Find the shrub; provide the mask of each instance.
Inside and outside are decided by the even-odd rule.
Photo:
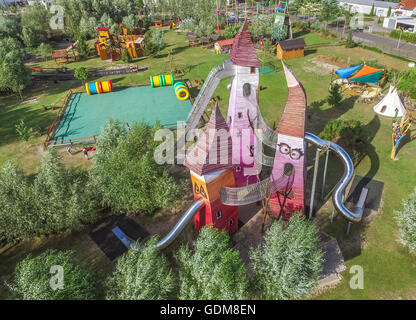
[[[241,25],[235,24],[230,24],[229,26],[225,28],[224,33],[224,35],[225,39],[229,39],[234,38],[239,30],[240,26]]]
[[[160,254],[159,250],[155,246],[157,242],[156,238],[151,238],[145,245],[137,244],[119,259],[116,264],[113,274],[107,279],[106,283],[107,291],[106,298],[110,300],[163,300],[171,298],[175,286],[172,271],[166,258]]]
[[[117,212],[126,211],[130,213],[146,212],[153,213],[156,209],[166,207],[180,196],[182,187],[181,183],[177,183],[169,173],[167,166],[157,164],[154,159],[154,153],[158,143],[153,140],[155,132],[162,127],[158,125],[151,127],[142,122],[133,124],[128,135],[120,128],[120,124],[114,120],[107,124],[102,135],[98,139],[97,148],[98,152],[94,164],[90,172],[91,189],[95,192],[102,205],[107,206]],[[102,144],[115,146],[101,148]],[[119,136],[113,135],[118,132]]]
[[[84,67],[78,67],[75,69],[74,76],[75,78],[82,81],[83,84],[86,82],[84,81],[91,77],[91,73]]]
[[[265,242],[258,247],[251,250],[249,254],[251,262],[251,267],[253,271],[253,285],[258,295],[263,299],[287,299],[304,297],[309,295],[316,286],[322,270],[323,258],[323,253],[319,246],[319,234],[313,223],[304,219],[300,214],[296,214],[289,219],[288,227],[284,229],[282,221],[274,222],[265,235]]]
[[[239,252],[231,248],[229,237],[225,232],[209,226],[201,229],[198,239],[195,241],[193,251],[187,246],[181,247],[176,256],[179,267],[180,289],[179,298],[194,300],[196,299],[207,300],[217,299],[222,300],[238,300],[247,298],[247,280],[245,267],[239,255]]]
[[[19,123],[16,126],[15,124],[16,131],[19,137],[22,141],[27,141],[32,137],[33,133],[33,128],[31,128],[27,127],[23,119],[21,119]]]
[[[327,99],[328,103],[332,106],[335,106],[339,104],[342,100],[341,86],[338,84],[336,83],[332,85],[329,91],[329,95]]]
[[[132,62],[132,59],[127,50],[128,49],[123,49],[122,56],[122,61],[126,63],[128,63]]]
[[[340,138],[352,139],[355,142],[362,142],[366,140],[365,137],[366,136],[361,125],[361,122],[357,120],[349,120],[335,119],[328,122],[325,126],[322,134],[322,138],[326,140],[334,140]]]
[[[416,187],[413,192],[407,200],[403,200],[403,210],[395,212],[397,222],[399,226],[401,241],[412,253],[416,253]]]
[[[414,33],[404,32],[400,30],[392,30],[390,33],[390,37],[396,39],[401,39],[402,41],[409,42],[415,44],[416,44],[416,34]]]
[[[352,32],[350,29],[345,46],[347,48],[352,48],[356,46],[356,44],[353,40]]]
[[[83,267],[74,259],[73,252],[69,251],[63,251],[49,250],[34,258],[29,255],[25,259],[18,263],[14,272],[14,280],[9,286],[12,299],[35,300],[86,300],[95,298],[96,282],[95,278],[91,271]],[[63,270],[63,284],[62,288],[52,289],[53,278],[54,276],[52,266],[60,266]]]

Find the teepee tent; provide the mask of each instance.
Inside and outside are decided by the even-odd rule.
[[[395,87],[391,86],[390,86],[388,94],[373,108],[375,112],[381,115],[391,117],[402,117],[406,114],[406,110],[402,102],[401,101],[399,96]],[[397,111],[397,116],[396,114]]]

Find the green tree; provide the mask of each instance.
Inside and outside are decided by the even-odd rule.
[[[75,78],[82,81],[83,84],[85,84],[85,80],[86,80],[91,77],[91,73],[84,67],[78,67],[75,69],[74,76]]]
[[[131,33],[138,24],[138,21],[135,15],[134,14],[130,14],[130,15],[124,17],[122,21],[122,23],[129,33]]]
[[[193,250],[186,246],[181,247],[177,253],[176,258],[179,265],[180,290],[179,299],[226,300],[233,300],[246,299],[248,283],[247,281],[246,270],[238,252],[230,247],[230,240],[228,234],[215,228],[207,226],[203,228],[194,244]]]
[[[49,22],[51,17],[51,13],[41,4],[26,6],[26,10],[22,13],[21,18],[21,23],[23,27],[23,36],[26,46],[30,47],[34,47],[41,43],[47,41],[47,35],[50,30]]]
[[[38,46],[37,51],[37,53],[44,59],[46,60],[47,57],[50,57],[53,51],[53,50],[52,46],[48,43],[42,43]]]
[[[17,39],[20,39],[21,29],[21,27],[16,19],[13,19],[8,17],[4,14],[0,14],[0,38],[4,38],[9,37]]]
[[[296,214],[290,218],[288,226],[284,230],[282,221],[273,223],[269,230],[265,233],[265,242],[257,247],[251,250],[249,254],[251,262],[251,267],[253,271],[253,286],[260,298],[276,300],[307,297],[316,286],[322,270],[323,254],[319,247],[319,235],[317,229],[310,221],[306,220],[300,214]]]
[[[340,8],[339,3],[337,0],[322,0],[321,2],[322,8],[320,13],[319,18],[321,21],[325,21],[325,23],[327,23],[334,19],[338,17],[342,14],[342,12]]]
[[[24,64],[23,53],[20,42],[18,40],[11,38],[0,39],[0,88],[6,89],[10,89],[14,92],[19,94],[20,98],[23,99],[22,95],[22,91],[26,86],[30,79],[30,71],[26,68]]]
[[[23,119],[21,119],[19,123],[15,125],[16,131],[19,137],[22,141],[27,141],[32,137],[33,133],[33,128],[28,128]]]
[[[78,39],[77,49],[78,55],[82,58],[88,57],[90,53],[90,48],[87,41],[86,40],[85,36],[83,36],[81,35]]]
[[[391,15],[392,9],[393,8],[389,7],[387,15],[387,17],[390,17]]]
[[[352,48],[356,46],[356,45],[353,39],[352,31],[350,29],[345,46],[347,48]]]
[[[332,106],[337,106],[342,100],[341,86],[339,84],[335,83],[336,84],[332,84],[329,91],[329,95],[327,99],[328,103]]]
[[[114,211],[126,211],[131,213],[144,212],[152,213],[159,208],[168,207],[181,193],[182,184],[176,183],[168,171],[167,166],[157,164],[154,159],[154,153],[158,143],[153,140],[154,134],[162,126],[158,125],[151,127],[143,123],[133,123],[128,135],[120,131],[117,125],[113,122],[109,125],[116,128],[111,128],[107,125],[104,131],[111,132],[117,132],[121,134],[116,147],[100,149],[102,135],[98,139],[96,159],[90,173],[90,180],[92,184],[92,189],[96,191],[100,198],[102,206],[108,206]]]
[[[11,294],[11,299],[36,300],[84,300],[95,299],[96,281],[95,277],[90,270],[80,265],[75,259],[72,251],[65,251],[49,250],[36,257],[28,256],[17,264],[14,273],[14,281],[8,286]],[[51,271],[53,266],[59,266],[63,268],[63,287],[53,290],[50,283],[51,279]]]
[[[251,33],[255,38],[259,38],[260,36],[264,36],[272,33],[273,25],[273,16],[264,15],[260,15],[259,17],[253,20],[251,26],[250,24],[249,29]]]
[[[82,17],[80,21],[79,30],[82,36],[86,38],[93,38],[97,36],[97,30],[96,30],[99,24],[98,23],[97,19],[94,17]]]
[[[36,215],[36,219],[38,223],[37,230],[38,234],[46,234],[57,233],[70,230],[72,231],[77,230],[85,223],[95,221],[96,215],[95,210],[93,210],[94,202],[89,195],[88,190],[84,190],[85,180],[85,176],[65,169],[61,161],[61,157],[58,151],[54,148],[49,147],[41,164],[39,172],[36,177],[32,186],[33,202],[33,211]]]
[[[373,2],[372,6],[369,16],[372,16],[370,17],[374,16],[375,12],[374,13],[375,7]]]
[[[235,37],[240,28],[241,27],[237,24],[230,24],[229,26],[225,28],[224,33],[224,37],[227,39],[231,39]]]
[[[117,261],[114,272],[106,281],[106,298],[110,300],[163,300],[171,298],[175,288],[173,274],[166,257],[162,256],[156,246],[157,240],[154,236],[145,244],[138,243]]]
[[[126,63],[128,63],[132,62],[132,59],[127,50],[127,49],[124,48],[122,52],[122,61]]]
[[[6,162],[2,169],[0,171],[0,241],[10,242],[28,237],[34,234],[34,226],[31,222],[33,221],[32,216],[33,216],[30,190],[28,182],[23,172],[17,168],[12,162]]]
[[[408,248],[411,253],[416,254],[416,187],[413,192],[408,199],[403,200],[403,210],[395,212],[396,220],[398,224],[400,233],[400,239],[403,244]]]

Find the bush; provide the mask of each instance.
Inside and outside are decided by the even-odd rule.
[[[399,83],[397,87],[399,90],[404,91],[404,92],[409,94],[412,99],[416,99],[416,72],[414,69],[410,69],[402,75]]]
[[[282,221],[274,222],[265,235],[265,243],[254,249],[250,250],[251,267],[253,271],[253,285],[258,295],[263,299],[294,299],[308,296],[315,287],[322,271],[323,257],[323,253],[319,246],[319,234],[313,223],[304,219],[301,214],[296,214],[289,219],[288,227],[284,229]]]
[[[159,250],[155,246],[157,242],[156,238],[152,238],[144,245],[136,244],[135,248],[132,248],[117,261],[113,274],[106,281],[107,293],[106,298],[110,300],[165,300],[171,298],[175,286],[172,271],[166,258],[160,254]]]
[[[98,198],[103,206],[107,206],[117,212],[126,211],[130,213],[146,212],[153,213],[156,209],[166,207],[179,197],[181,193],[182,185],[174,181],[173,177],[169,174],[167,166],[157,164],[154,159],[154,153],[158,143],[153,140],[155,132],[162,127],[158,125],[151,127],[142,122],[133,124],[128,135],[118,122],[113,120],[107,123],[97,142],[97,153],[94,165],[90,171],[91,189],[95,191]],[[107,146],[102,149],[102,145]]]
[[[19,137],[22,141],[27,141],[32,137],[33,133],[33,128],[31,128],[27,127],[23,119],[21,119],[19,123],[16,126],[15,124],[16,131]]]
[[[413,192],[407,200],[403,200],[403,210],[395,212],[397,222],[399,226],[401,241],[409,250],[412,253],[416,254],[416,187]]]
[[[329,91],[329,95],[327,99],[328,103],[332,106],[337,106],[342,101],[341,86],[338,84],[336,83],[332,85]]]
[[[352,48],[356,46],[356,44],[353,40],[352,32],[350,29],[350,32],[349,32],[345,46],[347,48]]]
[[[83,85],[85,81],[86,80],[91,77],[91,73],[84,67],[78,67],[75,69],[74,76],[75,78],[82,81]]]
[[[395,39],[399,39],[400,37],[401,41],[403,41],[411,43],[416,44],[416,34],[414,33],[404,32],[400,30],[392,30],[390,33],[390,37]]]
[[[247,298],[247,282],[246,271],[243,262],[239,256],[239,252],[231,248],[228,234],[215,228],[207,226],[201,229],[198,239],[195,242],[193,251],[187,246],[181,247],[176,256],[179,267],[180,288],[179,299],[192,300],[238,300]]]
[[[335,119],[330,121],[326,124],[322,133],[322,138],[326,140],[334,140],[340,138],[352,139],[355,142],[362,142],[366,140],[366,136],[361,125],[361,122],[357,120],[349,120]]]
[[[240,26],[241,25],[235,24],[230,24],[229,26],[225,28],[224,33],[224,35],[225,39],[229,39],[234,38],[239,30]]]
[[[14,280],[9,286],[12,299],[35,300],[80,300],[95,299],[96,281],[91,271],[83,267],[74,259],[73,252],[69,251],[63,251],[49,250],[34,258],[29,255],[23,260],[17,264],[14,273]],[[63,268],[63,287],[53,290],[50,285],[55,282],[53,277],[58,274],[53,272],[52,266],[59,266]]]
[[[128,63],[132,62],[132,59],[130,55],[129,54],[127,49],[123,49],[122,56],[122,60],[123,62]]]

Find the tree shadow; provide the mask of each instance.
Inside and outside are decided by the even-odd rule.
[[[304,56],[310,55],[316,53],[317,53],[317,49],[305,49],[304,52]]]

